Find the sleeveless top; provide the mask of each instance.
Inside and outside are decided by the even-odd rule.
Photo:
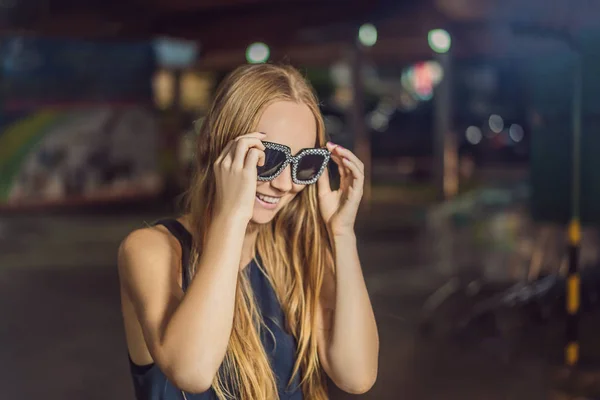
[[[285,316],[271,284],[254,260],[241,272],[248,274],[256,302],[266,326],[271,330],[272,335],[261,326],[260,336],[275,375],[280,399],[291,400],[303,400],[303,394],[299,386],[300,382],[299,373],[294,378],[292,384],[288,386],[296,359],[297,344],[293,336],[286,332],[285,328],[286,324]],[[216,394],[212,388],[206,392],[199,394],[185,393],[172,384],[155,363],[142,366],[136,364],[129,358],[130,369],[133,380],[135,395],[137,400],[217,400]],[[157,220],[154,225],[163,225],[177,238],[181,245],[182,251],[182,288],[185,292],[191,281],[187,267],[190,257],[190,251],[192,247],[192,236],[181,223],[174,219]]]

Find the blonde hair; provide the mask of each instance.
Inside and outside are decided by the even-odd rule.
[[[326,269],[333,268],[332,247],[318,207],[316,184],[305,188],[278,213],[271,222],[258,228],[257,249],[262,261],[262,267],[274,288],[286,317],[288,331],[295,337],[297,344],[296,360],[293,371],[301,376],[301,385],[304,397],[313,400],[327,399],[326,383],[317,352],[317,308]],[[190,265],[190,277],[194,274],[206,233],[211,221],[215,198],[215,185],[213,164],[228,142],[240,135],[254,131],[265,107],[277,101],[291,101],[307,105],[315,117],[317,129],[317,146],[323,146],[326,141],[323,121],[314,92],[298,71],[291,67],[262,64],[242,66],[231,73],[220,85],[213,103],[199,130],[195,170],[191,185],[186,195],[186,210],[189,214],[195,242]],[[278,398],[276,380],[260,338],[259,329],[265,326],[259,314],[247,276],[240,272],[237,287],[232,331],[225,357],[212,386],[220,399],[258,400]]]

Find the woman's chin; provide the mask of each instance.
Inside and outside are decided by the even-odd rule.
[[[260,225],[265,224],[271,222],[277,213],[278,209],[272,210],[267,210],[259,207],[255,207],[251,221],[252,223]]]

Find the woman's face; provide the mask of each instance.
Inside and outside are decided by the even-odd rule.
[[[271,104],[265,110],[260,119],[256,130],[267,135],[263,140],[288,146],[291,150],[292,155],[296,155],[302,149],[315,147],[317,135],[315,117],[306,104],[284,101],[280,101]],[[291,165],[288,165],[284,171],[273,180],[266,182],[258,181],[253,214],[251,222],[258,224],[264,224],[270,222],[276,214],[280,210],[296,196],[306,186],[294,184],[291,175]]]

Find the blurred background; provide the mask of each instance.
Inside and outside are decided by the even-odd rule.
[[[332,399],[600,399],[600,345],[598,339],[600,184],[600,134],[596,132],[600,118],[600,3],[581,0],[317,0],[178,0],[128,1],[0,0],[0,341],[2,399],[133,399],[121,318],[116,265],[117,246],[129,231],[177,212],[176,200],[188,182],[195,138],[193,123],[205,115],[218,85],[227,73],[243,63],[282,62],[297,66],[317,90],[331,140],[351,149],[366,163],[365,201],[356,226],[363,267],[379,325],[381,341],[381,362],[378,382],[368,394],[353,397],[331,389]]]

